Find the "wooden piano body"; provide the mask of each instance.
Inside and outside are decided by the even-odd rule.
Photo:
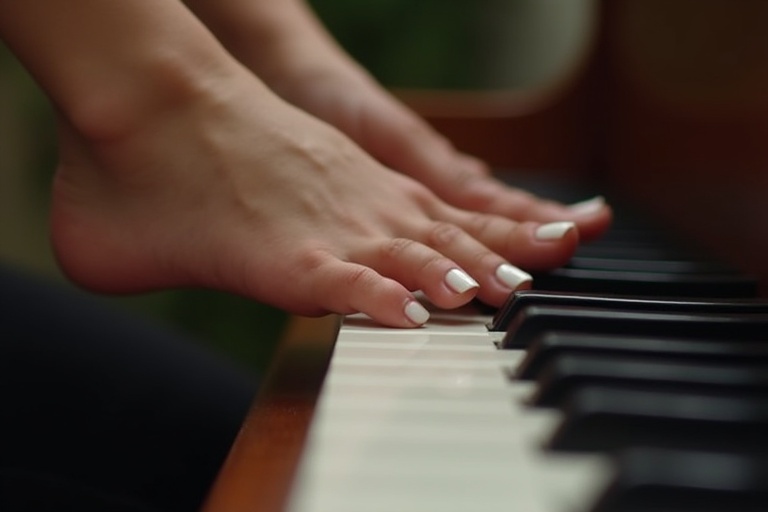
[[[765,280],[768,276],[768,203],[764,199],[768,186],[768,83],[768,3],[748,0],[603,0],[595,3],[596,29],[580,64],[574,65],[569,73],[543,90],[461,94],[429,91],[406,91],[403,96],[464,151],[485,157],[495,168],[525,170],[539,174],[559,171],[615,191],[662,219],[670,228],[703,243],[724,259]]]
[[[516,93],[468,94],[409,91],[401,95],[462,149],[486,158],[494,167],[521,169],[533,174],[562,175],[592,183],[640,205],[669,229],[706,247],[718,257],[759,278],[763,296],[768,282],[768,201],[764,200],[768,187],[768,2],[745,0],[606,0],[594,3],[599,23],[589,50],[573,73],[543,93]],[[297,319],[281,347],[272,374],[250,414],[208,500],[205,512],[285,511],[328,361],[341,319],[330,317],[322,319]],[[503,508],[517,511],[513,503]]]

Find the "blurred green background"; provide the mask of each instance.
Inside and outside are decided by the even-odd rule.
[[[314,0],[310,3],[343,46],[387,86],[402,87],[471,89],[482,88],[533,88],[557,77],[583,45],[592,20],[591,0]],[[57,280],[62,280],[49,249],[46,226],[49,182],[55,161],[55,146],[51,108],[42,94],[9,52],[0,46],[0,260]],[[288,316],[272,308],[228,294],[203,290],[181,290],[130,297],[104,298],[117,305],[189,333],[256,371],[264,370]]]

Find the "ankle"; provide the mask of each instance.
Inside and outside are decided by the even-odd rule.
[[[216,102],[225,92],[229,78],[241,72],[237,63],[229,58],[215,59],[206,55],[190,56],[170,50],[157,52],[144,62],[128,76],[119,81],[107,76],[102,81],[94,81],[91,86],[67,105],[64,114],[75,131],[88,143],[107,143],[122,140],[150,126],[159,118],[180,110],[192,108],[199,104]]]

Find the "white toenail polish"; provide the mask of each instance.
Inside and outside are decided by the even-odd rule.
[[[404,309],[405,314],[409,320],[415,324],[422,325],[428,321],[429,317],[429,313],[419,302],[415,301],[409,301],[406,305]]]
[[[555,222],[539,226],[536,230],[535,235],[538,240],[555,240],[563,238],[568,231],[575,228],[574,222],[564,221],[562,222]]]
[[[521,285],[526,282],[529,282],[533,280],[532,276],[524,271],[510,264],[501,264],[496,270],[495,274],[498,280],[504,284],[507,287],[513,290],[517,289]]]
[[[474,288],[478,288],[479,284],[474,279],[461,269],[455,268],[446,273],[445,282],[450,289],[457,293],[463,293]]]
[[[595,213],[604,207],[605,203],[605,200],[603,196],[597,196],[590,199],[575,203],[570,205],[569,209],[573,212],[579,215],[587,215]]]

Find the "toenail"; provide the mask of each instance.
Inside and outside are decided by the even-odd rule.
[[[445,274],[445,282],[450,289],[459,294],[479,287],[479,283],[461,269],[455,268]]]
[[[535,235],[536,239],[541,240],[557,240],[562,238],[571,230],[575,228],[575,223],[568,221],[564,221],[562,222],[555,222],[539,226],[536,230]]]
[[[599,211],[605,206],[605,200],[603,196],[597,196],[590,199],[572,204],[568,207],[570,211],[578,215],[590,215]]]
[[[532,276],[526,272],[510,264],[505,263],[499,266],[496,270],[495,274],[498,280],[510,289],[514,290],[524,283],[533,281]]]
[[[404,309],[404,312],[407,318],[413,323],[417,325],[422,325],[428,321],[429,317],[429,313],[419,302],[412,300],[407,303]]]

